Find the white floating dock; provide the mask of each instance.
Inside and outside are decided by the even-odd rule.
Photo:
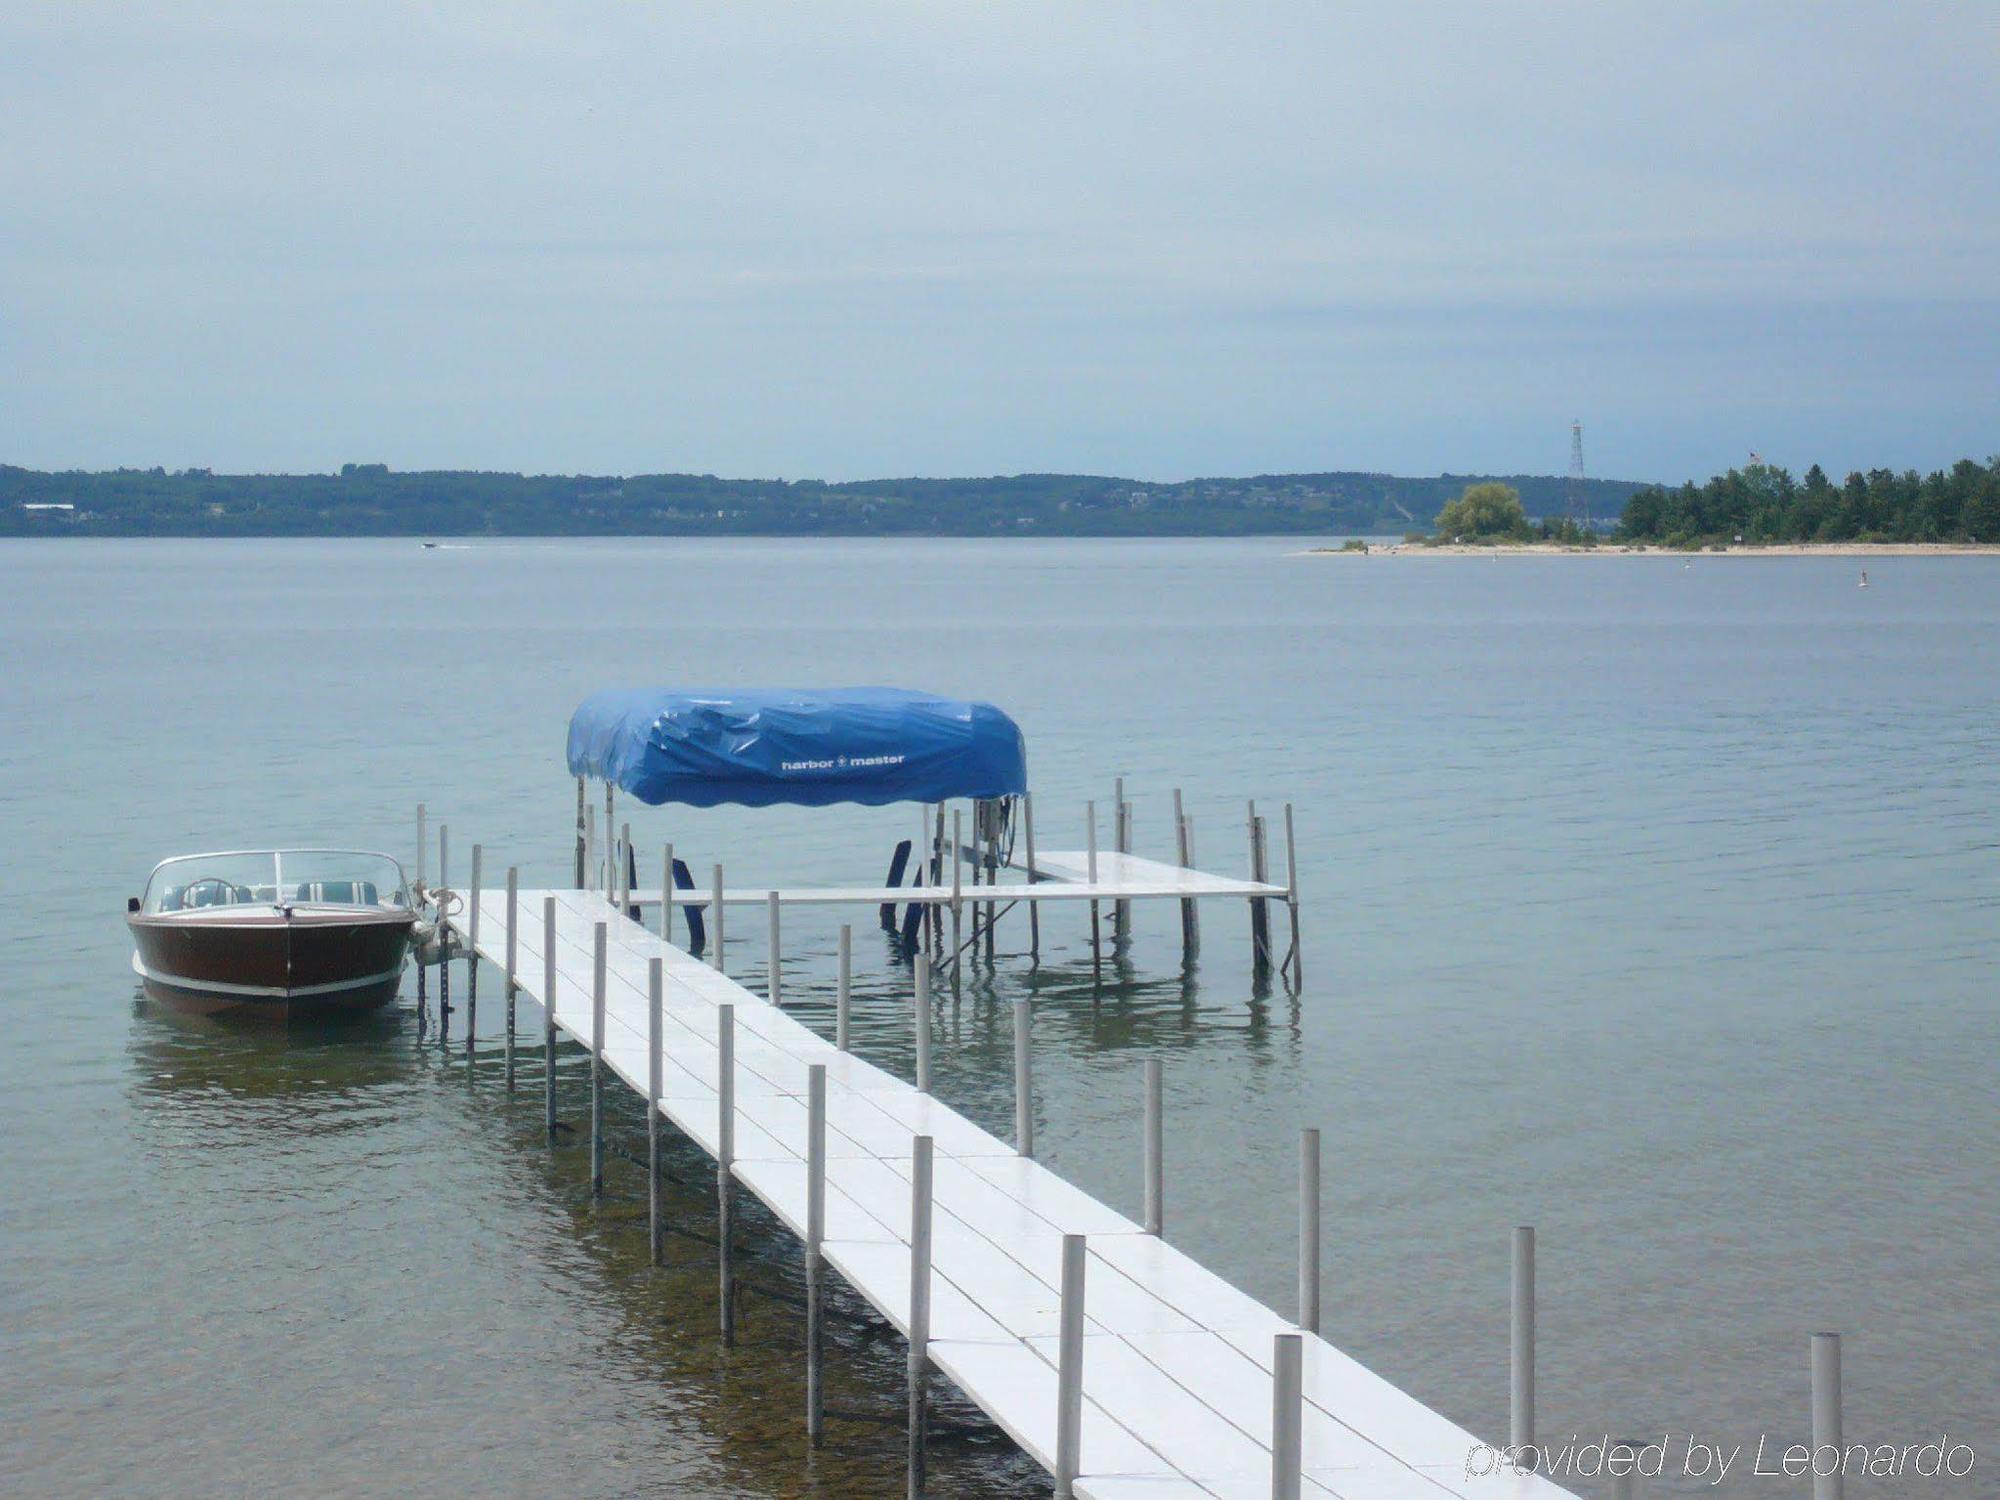
[[[808,1217],[808,1068],[826,1067],[825,1259],[901,1334],[910,1328],[912,1138],[926,1134],[935,1141],[930,1360],[1038,1462],[1055,1471],[1062,1235],[1087,1235],[1079,1495],[1101,1500],[1262,1499],[1273,1494],[1274,1337],[1296,1327],[1182,1253],[908,1083],[833,1046],[758,995],[621,915],[602,895],[575,890],[519,890],[515,984],[550,1008],[558,1028],[590,1045],[594,928],[607,928],[604,1064],[644,1096],[648,1085],[649,960],[661,959],[665,979],[662,1114],[712,1155],[718,1152],[718,1006],[735,1009],[735,1179],[803,1238]],[[1483,1442],[1309,1333],[1304,1339],[1301,1495],[1356,1500],[1415,1500],[1453,1495],[1489,1500],[1553,1500],[1568,1493],[1538,1476],[1467,1476],[1468,1455],[1486,1452]],[[1052,885],[965,887],[965,900],[1284,895],[1285,891],[1113,853],[1098,854],[1098,882],[1076,881],[1083,854],[1041,852],[1036,868]],[[477,954],[504,971],[509,944],[505,891],[485,890],[478,897]],[[936,900],[937,888],[778,893],[782,902]],[[544,996],[544,900],[556,913],[555,993]],[[447,920],[461,940],[473,942],[472,913],[456,911]],[[728,901],[766,901],[761,890],[724,893]]]
[[[1224,876],[1115,851],[1099,851],[1096,856],[1097,874],[1094,884],[1090,878],[1090,854],[1086,851],[1040,851],[1035,854],[1031,869],[1024,858],[1019,866],[1039,882],[1058,882],[1050,888],[1053,899],[1062,899],[1054,892],[1081,892],[1088,899],[1243,897],[1261,896],[1283,899],[1290,894],[1286,886]]]
[[[1185,868],[1133,855],[1103,851],[1097,855],[1097,880],[1090,881],[1087,851],[1043,851],[1036,854],[1033,872],[1036,882],[1016,881],[990,885],[962,884],[958,894],[963,902],[1028,901],[1116,901],[1136,899],[1267,898],[1283,901],[1289,895],[1287,887]],[[774,892],[783,905],[948,905],[955,899],[950,882],[933,885],[825,887],[727,887],[723,893],[724,904],[764,906]],[[675,906],[704,907],[711,903],[712,892],[700,889],[676,890]],[[634,907],[657,908],[660,896],[635,889],[630,901]],[[1025,859],[1017,868],[1027,874]]]

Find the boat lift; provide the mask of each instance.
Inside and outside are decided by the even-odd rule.
[[[872,905],[909,954],[923,951],[956,982],[966,951],[994,956],[994,927],[1019,905],[1028,911],[1031,956],[1040,957],[1040,905],[1052,901],[1090,904],[1093,973],[1102,978],[1102,909],[1109,904],[1117,937],[1128,933],[1132,901],[1158,899],[1180,902],[1184,955],[1199,949],[1198,900],[1224,898],[1248,902],[1255,977],[1278,973],[1294,989],[1302,980],[1292,807],[1283,807],[1284,880],[1271,880],[1267,820],[1248,805],[1248,876],[1240,878],[1201,871],[1193,863],[1192,822],[1174,793],[1175,860],[1169,863],[1133,853],[1131,808],[1121,777],[1114,788],[1110,848],[1100,849],[1098,806],[1087,803],[1083,849],[1038,849],[1023,735],[1011,717],[992,705],[891,688],[694,692],[664,689],[608,691],[585,700],[569,721],[567,760],[576,784],[575,885],[604,893],[631,916],[651,907],[679,907],[688,923],[689,946],[720,968],[726,908],[764,906],[775,964],[784,905]],[[825,887],[727,886],[718,863],[706,890],[697,889],[691,867],[666,845],[657,894],[643,886],[629,825],[616,822],[618,790],[647,805],[743,806],[918,803],[916,837],[896,845],[884,883]],[[1275,960],[1268,907],[1284,902],[1290,946]],[[588,792],[591,780],[604,784],[601,817]]]

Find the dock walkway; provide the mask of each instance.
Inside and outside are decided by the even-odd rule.
[[[929,1361],[1052,1474],[1058,1446],[1058,1346],[1063,1235],[1087,1236],[1079,1494],[1097,1500],[1224,1500],[1273,1494],[1274,1339],[1297,1328],[1176,1249],[907,1082],[829,1043],[763,998],[629,919],[599,894],[573,890],[519,890],[514,979],[518,990],[548,1007],[559,1029],[591,1045],[595,927],[607,928],[604,1065],[645,1097],[649,1089],[649,961],[660,959],[664,974],[662,1115],[714,1156],[720,1151],[719,1007],[734,1008],[734,1178],[803,1238],[808,1220],[808,1074],[814,1063],[825,1066],[824,1258],[877,1312],[907,1337],[910,1320],[913,1138],[927,1134],[935,1143]],[[1567,1492],[1535,1476],[1466,1477],[1480,1440],[1308,1332],[1303,1338],[1302,1495],[1350,1500],[1554,1500]],[[503,972],[510,947],[506,893],[480,892],[475,944],[470,910],[450,914],[454,934]],[[1118,867],[1132,856],[1099,855],[1105,895],[1134,894],[1156,874]],[[545,995],[544,901],[555,905],[555,990]],[[1068,855],[1041,855],[1046,874],[1073,880]]]
[[[1283,901],[1291,894],[1286,886],[1226,876],[1112,851],[1099,852],[1096,881],[1090,880],[1088,851],[1041,851],[1033,861],[1034,884],[1018,880],[992,885],[961,884],[956,897],[964,901],[1105,902],[1139,899],[1264,898]],[[945,883],[892,886],[766,887],[725,887],[724,904],[763,906],[774,893],[784,905],[865,905],[888,904],[949,905],[954,899],[954,886]],[[696,888],[675,891],[675,906],[704,908],[712,902],[712,891]],[[660,894],[635,887],[629,904],[650,909],[660,905]],[[1026,861],[1006,869],[1027,873]]]

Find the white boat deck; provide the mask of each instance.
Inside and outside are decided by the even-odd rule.
[[[648,960],[664,960],[664,1116],[713,1155],[718,1147],[717,1006],[735,1006],[736,1179],[802,1236],[806,1217],[808,1067],[827,1067],[826,1261],[898,1331],[907,1333],[912,1137],[934,1137],[932,1363],[1040,1463],[1054,1470],[1061,1235],[1088,1236],[1080,1495],[1101,1500],[1173,1500],[1271,1495],[1272,1338],[1294,1326],[1183,1254],[908,1083],[833,1046],[767,1001],[630,920],[593,892],[521,890],[516,982],[524,994],[550,1005],[559,1028],[589,1042],[594,926],[607,925],[606,1066],[643,1095],[648,1077]],[[1467,1457],[1481,1441],[1314,1336],[1304,1338],[1304,1495],[1359,1500],[1476,1495],[1481,1500],[1550,1500],[1568,1493],[1536,1476],[1467,1477]],[[503,966],[507,945],[505,892],[481,894],[478,954]],[[556,994],[543,997],[544,898],[556,901]],[[468,938],[471,914],[459,911],[449,924]],[[1101,880],[1109,862],[1152,863],[1100,853]]]
[[[1287,887],[1220,875],[1117,852],[1100,851],[1096,881],[1090,881],[1088,851],[1037,851],[1033,868],[1036,884],[1020,881],[990,885],[961,884],[960,896],[963,901],[1115,901],[1139,899],[1286,898]],[[800,887],[777,887],[775,891],[782,905],[950,904],[953,889],[948,881],[939,885]],[[774,887],[725,887],[724,905],[765,905]],[[700,907],[710,904],[710,889],[676,890],[674,905]],[[643,908],[659,907],[659,893],[635,889],[630,904]],[[1027,872],[1025,859],[1016,869]]]

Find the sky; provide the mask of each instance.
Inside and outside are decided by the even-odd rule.
[[[396,467],[837,478],[1078,471],[1158,478],[1296,471],[1565,472],[1574,418],[1592,475],[1678,482],[1746,462],[1927,469],[2000,451],[2000,4],[1135,4],[888,4],[176,3],[0,0],[0,461],[44,468],[155,466],[298,472],[375,461]]]

